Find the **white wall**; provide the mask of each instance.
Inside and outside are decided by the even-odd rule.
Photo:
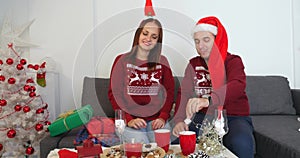
[[[275,0],[269,0],[261,1],[257,0],[247,1],[239,1],[235,0],[227,1],[206,1],[192,0],[185,2],[178,0],[172,0],[157,1],[153,0],[157,16],[162,22],[165,28],[164,53],[170,61],[175,74],[180,76],[183,72],[185,63],[187,59],[196,54],[193,47],[193,44],[189,36],[189,32],[197,20],[202,17],[208,15],[214,15],[220,18],[227,30],[229,38],[229,51],[239,55],[243,58],[247,75],[284,75],[289,79],[291,87],[296,87],[299,76],[297,63],[299,63],[298,52],[297,41],[293,41],[300,37],[296,29],[299,22],[298,18],[300,10],[296,4],[300,2]],[[114,40],[101,49],[99,47],[97,53],[103,54],[105,61],[101,62],[100,69],[96,72],[97,76],[109,76],[111,62],[118,53],[128,51],[132,41],[134,30],[131,30],[132,22],[136,21],[137,26],[142,17],[137,16],[144,13],[142,11],[144,2],[139,0],[129,3],[125,1],[111,0],[113,1],[97,1],[95,17],[98,23],[106,25],[106,22],[112,19],[119,18],[119,22],[111,23],[112,26],[121,26],[109,28],[111,32],[126,32],[126,34],[120,33],[114,36],[107,36],[103,34],[103,38]],[[134,16],[130,15],[133,10],[139,15]],[[124,17],[128,13],[128,18]],[[178,62],[183,64],[176,64]]]
[[[144,0],[132,0],[128,1],[120,0],[41,0],[0,0],[0,21],[10,7],[17,23],[20,24],[36,18],[31,27],[30,33],[31,41],[40,45],[40,47],[31,49],[30,56],[31,62],[39,62],[44,56],[49,56],[55,60],[60,77],[61,112],[80,105],[83,76],[90,76],[109,77],[110,70],[113,60],[117,54],[128,51],[132,43],[134,32],[140,21],[144,18],[143,14]],[[222,1],[213,0],[209,1],[199,0],[184,1],[180,0],[152,0],[156,12],[164,27],[164,41],[163,54],[168,57],[175,75],[182,75],[188,59],[196,54],[190,34],[190,30],[198,19],[207,15],[214,15],[219,17],[227,30],[229,38],[229,51],[242,57],[248,75],[284,75],[289,79],[291,87],[300,88],[300,57],[300,35],[299,30],[300,22],[299,18],[300,12],[299,1],[295,0],[284,1],[280,0],[254,0],[240,1],[236,0]]]
[[[293,36],[294,41],[293,39],[294,57],[294,61],[295,77],[294,79],[295,83],[294,87],[300,88],[300,1],[298,0],[293,0]]]
[[[32,63],[40,63],[40,60],[47,56],[52,58],[56,63],[56,69],[59,73],[60,83],[60,95],[61,111],[64,111],[75,108],[78,104],[80,97],[73,97],[73,91],[80,91],[76,89],[82,86],[82,79],[78,77],[73,78],[73,73],[75,66],[76,54],[87,34],[93,29],[94,21],[93,22],[94,16],[93,1],[75,0],[29,0],[25,1],[21,0],[1,0],[0,2],[1,12],[1,22],[7,11],[11,11],[14,20],[17,26],[35,18],[35,22],[30,26],[30,33],[31,41],[39,45],[37,48],[31,48],[29,61]],[[90,71],[91,61],[82,66],[82,69],[77,68],[77,71],[86,72]],[[85,49],[86,53],[85,58],[89,58],[90,54],[88,53],[94,54],[92,53],[93,47],[86,47]],[[77,82],[78,87],[72,85],[73,82]],[[14,19],[21,19],[17,21]]]

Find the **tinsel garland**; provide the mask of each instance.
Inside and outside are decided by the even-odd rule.
[[[204,151],[207,155],[212,156],[216,156],[221,154],[224,149],[222,144],[221,143],[221,139],[223,138],[218,135],[218,131],[214,128],[216,127],[206,119],[205,119],[201,127],[202,134],[198,137],[198,149]]]

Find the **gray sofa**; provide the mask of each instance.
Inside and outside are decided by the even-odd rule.
[[[290,89],[287,78],[280,76],[247,76],[247,86],[246,91],[249,99],[251,116],[253,120],[254,130],[254,134],[256,142],[256,151],[255,158],[300,158],[300,132],[297,131],[300,127],[300,122],[296,121],[300,113],[300,89]],[[82,96],[82,105],[90,104],[93,107],[95,116],[101,115],[102,116],[114,117],[114,112],[108,99],[107,94],[109,83],[109,79],[101,78],[93,78],[85,77],[84,80]],[[40,152],[41,158],[46,158],[51,149],[60,148],[66,147],[69,148],[74,148],[73,142],[78,132],[82,127],[78,127],[64,134],[54,137],[47,136],[40,143]],[[174,77],[176,85],[175,91],[177,91],[182,77]]]

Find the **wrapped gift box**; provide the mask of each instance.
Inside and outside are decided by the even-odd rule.
[[[60,115],[48,128],[49,132],[50,132],[50,136],[54,136],[58,135],[85,124],[89,122],[93,115],[93,110],[91,106],[90,105],[86,105],[76,110],[69,111]]]
[[[83,146],[76,146],[76,148],[78,152],[78,158],[91,157],[95,157],[100,158],[100,154],[103,152],[102,149],[101,145],[99,144],[93,144],[93,142],[89,139],[88,139],[83,142]]]

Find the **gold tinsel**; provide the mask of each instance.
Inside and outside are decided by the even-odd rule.
[[[224,149],[222,144],[221,143],[221,139],[222,139],[218,134],[214,126],[206,119],[203,122],[203,123],[200,130],[201,130],[202,134],[198,137],[198,149],[204,151],[207,155],[212,156],[220,155]]]

